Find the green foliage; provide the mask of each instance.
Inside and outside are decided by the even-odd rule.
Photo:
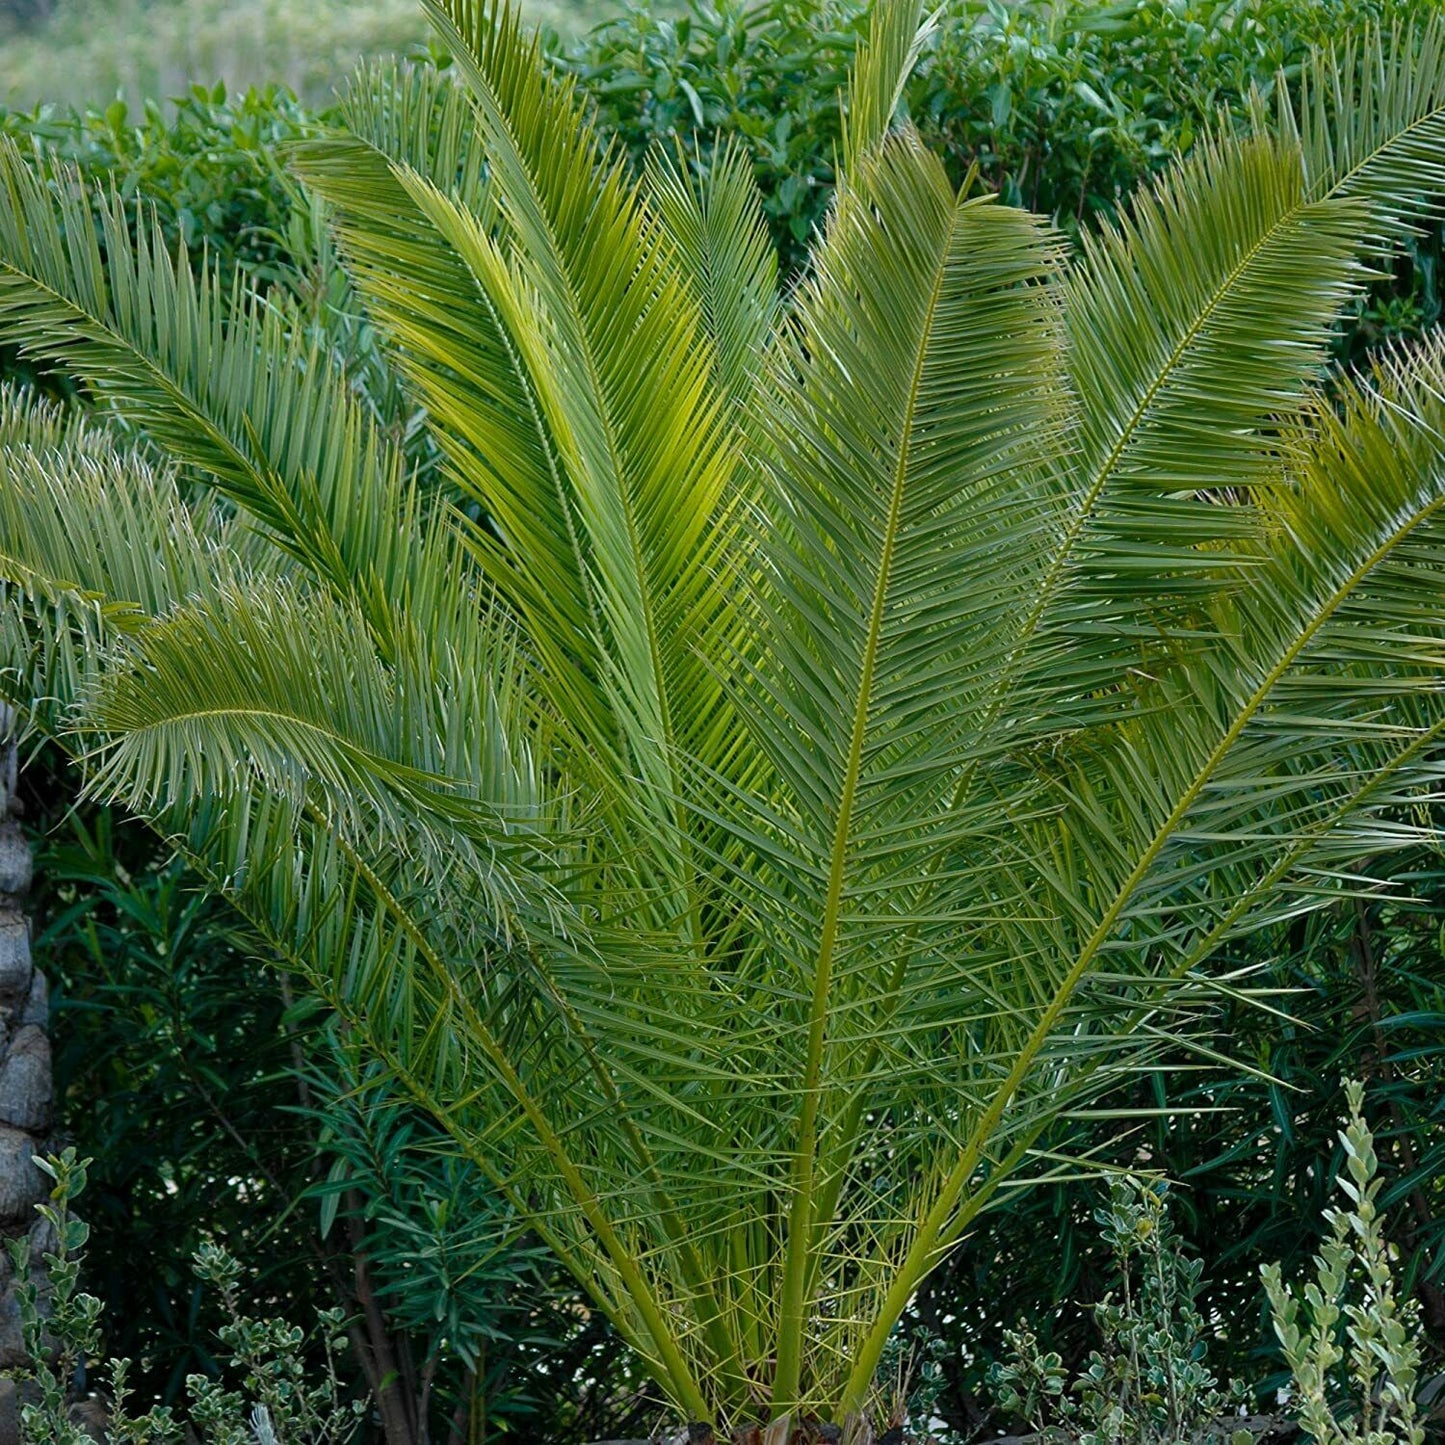
[[[225,276],[259,286],[294,283],[312,255],[309,209],[295,181],[285,174],[277,158],[278,148],[314,132],[319,123],[287,90],[274,86],[231,95],[223,87],[192,87],[167,107],[148,99],[136,114],[119,98],[100,110],[62,111],[47,105],[26,113],[0,109],[0,132],[35,154],[65,159],[98,186],[125,199],[132,228],[155,223],[171,251],[187,248],[197,265],[216,265]],[[0,370],[58,393],[74,390],[69,378],[25,365],[7,348],[0,349]]]
[[[1005,196],[1074,226],[1097,216],[1115,216],[1139,184],[1185,153],[1224,116],[1236,124],[1247,120],[1251,90],[1273,95],[1280,75],[1295,78],[1311,48],[1378,25],[1418,22],[1431,12],[1429,0],[1141,0],[1061,6],[1027,0],[1022,4],[972,3],[960,7],[910,94],[914,116],[959,172],[971,163]]]
[[[676,18],[638,7],[592,33],[557,61],[580,80],[595,104],[600,128],[614,136],[639,168],[654,147],[681,150],[705,169],[722,138],[740,139],[750,154],[772,232],[786,266],[797,269],[832,196],[834,152],[841,139],[838,99],[868,10],[864,3],[822,4],[815,0],[766,0],[763,4],[726,0],[716,5],[693,2]]]
[[[291,213],[298,200],[297,186],[279,165],[278,152],[289,143],[315,132],[319,122],[286,89],[274,86],[231,94],[223,87],[192,87],[166,107],[151,99],[136,113],[121,99],[98,111],[62,112],[48,106],[28,113],[0,112],[0,133],[76,165],[84,174],[113,187],[128,202],[153,211],[170,246],[182,245],[204,255],[228,277],[240,269],[257,285],[282,279],[294,251],[288,243]]]
[[[803,283],[781,308],[750,176],[729,159],[700,181],[658,168],[636,185],[506,9],[453,0],[431,6],[475,127],[486,184],[460,173],[423,77],[363,85],[344,108],[349,133],[299,147],[296,166],[330,205],[351,276],[432,431],[450,486],[418,474],[299,308],[198,283],[115,207],[1,149],[0,326],[35,357],[72,366],[105,407],[67,428],[17,401],[0,502],[8,678],[31,719],[92,761],[91,786],[161,829],[562,1258],[682,1410],[732,1422],[868,1412],[882,1350],[920,1283],[1060,1124],[1180,1047],[1199,1008],[1241,988],[1217,972],[1221,947],[1345,892],[1361,859],[1434,834],[1412,809],[1437,786],[1445,348],[1402,350],[1371,376],[1326,381],[1327,348],[1371,261],[1445,185],[1445,28],[1406,31],[1312,62],[1297,116],[1197,148],[1070,257],[1047,221],[953,188],[943,163],[887,114],[919,15],[896,0],[875,12],[851,73],[847,172]]]
[[[1204,1361],[1206,1325],[1199,1306],[1202,1264],[1178,1247],[1162,1188],[1124,1179],[1111,1184],[1110,1207],[1095,1216],[1114,1263],[1113,1291],[1093,1311],[1102,1346],[1091,1353],[1084,1374],[1072,1380],[1058,1352],[1045,1352],[1030,1328],[1005,1332],[1011,1356],[994,1367],[992,1378],[1003,1407],[1047,1437],[1088,1442],[1220,1439],[1229,1417],[1247,1403],[1238,1384],[1222,1393]],[[1260,1269],[1275,1332],[1293,1380],[1287,1411],[1314,1441],[1421,1444],[1426,1435],[1414,1400],[1423,1356],[1416,1307],[1400,1298],[1395,1273],[1396,1250],[1386,1236],[1380,1201],[1385,1180],[1363,1112],[1364,1085],[1346,1080],[1347,1125],[1338,1135],[1346,1163],[1336,1183],[1350,1205],[1324,1211],[1331,1232],[1314,1259],[1314,1276],[1300,1292],[1286,1284],[1278,1262]]]
[[[243,1312],[238,1289],[242,1266],[222,1247],[209,1241],[195,1254],[196,1277],[217,1290],[229,1321],[217,1332],[242,1388],[230,1392],[201,1374],[188,1377],[189,1419],[206,1445],[346,1445],[360,1429],[364,1403],[345,1404],[335,1366],[336,1353],[345,1347],[342,1310],[319,1311],[316,1331],[327,1365],[318,1382],[308,1384],[304,1330],[275,1318],[256,1319]],[[98,1298],[77,1290],[90,1228],[72,1212],[72,1203],[85,1190],[88,1164],[71,1149],[36,1163],[54,1182],[49,1202],[37,1207],[57,1242],[45,1255],[47,1311],[40,1308],[41,1288],[31,1273],[29,1240],[24,1237],[10,1245],[29,1366],[18,1378],[32,1383],[40,1398],[21,1407],[23,1438],[37,1445],[87,1445],[92,1437],[70,1417],[68,1391],[80,1365],[100,1359],[103,1308]],[[155,1405],[141,1417],[128,1414],[130,1361],[110,1361],[109,1438],[134,1445],[175,1445],[188,1435],[170,1407]]]
[[[66,805],[77,782],[50,750],[30,759],[21,776],[28,817],[37,827],[37,958],[51,977],[57,1086],[65,1119],[97,1155],[89,1166],[87,1286],[107,1303],[106,1352],[133,1358],[130,1380],[141,1395],[177,1403],[188,1376],[215,1374],[220,1299],[197,1281],[190,1261],[212,1233],[259,1272],[259,1285],[294,1318],[341,1303],[353,1319],[364,1308],[354,1291],[358,1265],[368,1272],[401,1367],[437,1427],[458,1408],[495,1428],[506,1420],[560,1442],[626,1432],[637,1386],[631,1361],[530,1240],[518,1239],[514,1214],[471,1168],[438,1148],[438,1130],[358,1062],[307,999],[288,1008],[285,989],[233,913],[146,832],[107,809]],[[344,1364],[359,1385],[366,1377],[354,1353]],[[542,1389],[536,1367],[543,1358],[553,1373]],[[326,1369],[311,1341],[308,1366]]]
[[[1245,1404],[1239,1384],[1223,1391],[1205,1360],[1208,1331],[1199,1304],[1203,1262],[1182,1250],[1169,1218],[1165,1188],[1127,1176],[1111,1180],[1108,1206],[1096,1214],[1102,1240],[1113,1261],[1112,1289],[1091,1311],[1101,1344],[1090,1353],[1083,1375],[1071,1380],[1058,1352],[1043,1352],[1034,1333],[1026,1327],[1004,1332],[1009,1359],[995,1367],[993,1380],[1001,1405],[1047,1438],[1099,1445],[1160,1445],[1219,1437],[1219,1420]]]
[[[237,1288],[243,1272],[238,1261],[214,1242],[206,1242],[195,1256],[196,1277],[217,1290],[229,1319],[217,1334],[240,1378],[240,1391],[227,1391],[216,1382],[199,1376],[188,1379],[191,1420],[217,1445],[287,1445],[342,1445],[357,1433],[366,1407],[360,1400],[348,1405],[342,1401],[336,1363],[347,1342],[342,1328],[346,1312],[338,1307],[318,1312],[317,1334],[325,1356],[325,1369],[316,1384],[307,1383],[307,1367],[302,1350],[306,1336],[300,1327],[275,1318],[257,1319],[244,1314]]]
[[[79,1365],[99,1352],[101,1301],[79,1289],[79,1274],[89,1227],[69,1211],[69,1201],[84,1188],[86,1163],[79,1161],[71,1148],[61,1156],[35,1160],[37,1166],[54,1181],[48,1202],[36,1207],[54,1244],[40,1253],[44,1264],[48,1310],[41,1314],[41,1289],[31,1265],[32,1242],[28,1232],[7,1242],[25,1347],[38,1400],[22,1405],[22,1426],[27,1440],[54,1442],[58,1445],[85,1445],[90,1437],[68,1417],[68,1389]]]
[[[1172,1226],[1187,1252],[1208,1260],[1202,1310],[1211,1322],[1210,1357],[1217,1371],[1271,1390],[1282,1381],[1260,1369],[1276,1352],[1258,1272],[1264,1263],[1281,1260],[1287,1278],[1304,1271],[1345,1157],[1337,1138],[1342,1070],[1369,1069],[1368,1109],[1381,1157],[1390,1236],[1401,1253],[1401,1284],[1419,1302],[1432,1358],[1445,1351],[1440,1285],[1445,1256],[1445,1140],[1439,1125],[1439,1101],[1445,1091],[1445,956],[1441,950],[1442,879],[1438,855],[1409,850],[1381,861],[1375,872],[1395,883],[1381,898],[1352,901],[1258,934],[1229,949],[1224,962],[1274,990],[1285,1018],[1244,1003],[1223,1010],[1208,1042],[1221,1062],[1214,1065],[1180,1051],[1135,1081],[1117,1100],[1134,1118],[1073,1120],[1041,1145],[1048,1155],[1072,1155],[1123,1169],[1154,1169],[1182,1184],[1170,1193]],[[1072,1379],[1082,1372],[1095,1342],[1091,1322],[1073,1302],[1100,1297],[1109,1286],[1110,1257],[1098,1236],[1091,1180],[1064,1169],[1044,1189],[1015,1193],[978,1223],[968,1246],[928,1281],[910,1310],[910,1329],[945,1344],[940,1412],[961,1433],[984,1425],[993,1399],[985,1381],[1003,1330],[1024,1316],[1045,1353],[1056,1352]],[[1259,1072],[1229,1067],[1233,1059]]]
[[[1218,10],[1182,5],[971,8],[947,20],[907,93],[910,111],[957,178],[974,162],[990,186],[1054,212],[1071,230],[1118,212],[1124,196],[1193,140],[1218,104],[1241,116],[1249,84],[1272,85],[1276,67],[1296,68],[1305,44],[1378,14],[1390,19],[1414,8],[1349,2],[1333,6],[1261,4]],[[775,239],[793,267],[829,203],[840,127],[837,94],[865,21],[860,7],[783,4],[696,10],[678,19],[632,14],[575,49],[565,61],[590,89],[604,130],[613,130],[636,164],[680,133],[709,172],[719,135],[739,136],[750,151]],[[310,206],[270,152],[314,132],[318,122],[283,91],[235,96],[195,88],[169,113],[5,116],[0,127],[71,158],[89,175],[115,180],[123,195],[153,197],[167,247],[186,240],[199,267],[206,249],[227,276],[289,293],[347,356],[348,369],[381,413],[405,429],[386,371]],[[1307,1118],[1239,1078],[1203,1083],[1190,1095],[1159,1072],[1120,1101],[1143,1107],[1227,1100],[1240,1111],[1238,1126],[1209,1113],[1151,1131],[1155,1153],[1175,1173],[1195,1172],[1188,1222],[1199,1238],[1228,1233],[1216,1306],[1229,1322],[1221,1346],[1235,1359],[1253,1347],[1254,1261],[1300,1247],[1294,1221],[1310,1217],[1329,1173],[1319,1149],[1324,1108]],[[392,1144],[419,1131],[384,1105],[375,1138],[340,1129],[349,1177],[333,1156],[329,1203],[344,1200],[348,1177],[363,1182],[366,1254],[386,1277],[393,1316],[421,1335],[465,1338],[460,1322],[474,1320],[489,1409],[531,1408],[502,1377],[510,1357],[490,1330],[530,1330],[507,1314],[463,1262],[464,1220],[491,1221],[491,1211],[466,1207],[468,1171],[435,1159],[437,1137],[424,1138],[419,1156]],[[957,1311],[942,1325],[952,1289],[987,1302],[1035,1289],[1043,1328],[1071,1366],[1082,1365],[1081,1337],[1046,1309],[1102,1269],[1075,1194],[1059,1188],[985,1218],[963,1263],[941,1276],[918,1306],[947,1334],[965,1326]],[[1419,975],[1412,1024],[1385,1025],[1417,1067],[1384,1085],[1416,1129],[1391,1193],[1411,1199],[1407,1279],[1426,1291],[1440,1262],[1438,1213],[1426,1201],[1440,1150],[1417,1122],[1428,1115],[1431,1081],[1417,1075],[1439,998]],[[1283,982],[1306,982],[1314,1031],[1258,1029],[1247,1010],[1229,1020],[1219,1044],[1246,1037],[1321,1099],[1340,1062],[1312,1057],[1309,1039],[1379,1054],[1379,1040],[1361,1027],[1351,974],[1300,962]],[[1421,330],[1437,316],[1438,229],[1410,242],[1392,288],[1351,300],[1353,348]],[[198,1209],[196,1224],[172,1231],[179,1203],[118,1197],[92,1266],[117,1261],[106,1292],[121,1299],[140,1292],[125,1276],[123,1231],[149,1231],[154,1260],[201,1222],[204,1172],[181,1169]],[[100,1060],[114,1060],[115,1024],[86,1031],[76,1020],[78,1046],[69,1052],[99,1085],[78,1090],[118,1126],[102,1163],[145,1156],[120,1138],[139,1099],[114,1085],[140,1077],[144,1040],[102,1080]],[[186,1303],[182,1270],[157,1270],[156,1311],[124,1313],[128,1331],[145,1318],[154,1356],[175,1362],[174,1393],[187,1360],[207,1361],[205,1332]],[[252,1120],[234,1117],[246,1090],[217,1051],[235,1046],[243,1059],[265,1032],[240,1045],[223,1033],[201,1064],[249,1142],[280,1141],[286,1132],[261,1106]],[[142,1007],[143,1017],[186,1018],[160,978],[150,978],[130,996],[99,989],[82,1008]],[[273,995],[240,981],[250,974],[226,943],[237,988],[198,981],[235,1020]],[[987,1364],[991,1341],[969,1339],[969,1367],[946,1358],[954,1410]],[[1009,1231],[1028,1239],[1040,1222],[1061,1244],[1057,1262],[1009,1242]],[[1057,1147],[1098,1148],[1116,1126],[1100,1123],[1053,1140]],[[200,1131],[179,1157],[223,1159],[219,1131]],[[300,1235],[267,1269],[299,1281]],[[152,1100],[198,1100],[182,1078],[165,1094],[158,1069]],[[179,1026],[205,1042],[213,1027],[199,1012]],[[595,1347],[598,1315],[566,1348]],[[53,936],[85,923],[84,908],[58,920]],[[392,1189],[394,1180],[426,1175],[428,1190]],[[191,896],[176,871],[174,895]]]
[[[1409,23],[1434,13],[1433,0],[1130,0],[1060,5],[1041,0],[988,3],[946,6],[936,36],[906,91],[906,104],[926,142],[944,158],[956,183],[975,165],[982,182],[1011,202],[1052,215],[1071,235],[1120,214],[1135,190],[1180,157],[1224,115],[1235,125],[1247,124],[1252,90],[1271,96],[1279,75],[1296,76],[1310,47],[1375,24]],[[748,150],[785,273],[797,274],[831,198],[840,131],[838,96],[868,8],[862,0],[691,1],[679,17],[637,8],[592,32],[556,58],[593,96],[600,124],[639,165],[652,148],[680,149],[705,173],[720,139],[741,139]],[[1352,353],[1392,335],[1418,335],[1440,316],[1440,231],[1436,226],[1410,243],[1408,264],[1357,306]]]
[[[1222,6],[1215,0],[1057,5],[1026,3],[951,7],[907,92],[908,105],[928,143],[945,158],[956,180],[975,164],[984,182],[1011,201],[1054,214],[1067,229],[1118,213],[1137,186],[1189,149],[1222,109],[1242,122],[1252,86],[1270,94],[1279,71],[1295,74],[1309,46],[1376,20],[1389,23],[1428,11],[1428,0],[1272,0]],[[694,0],[682,13],[634,7],[577,40],[554,40],[553,63],[577,77],[592,99],[601,130],[614,137],[639,170],[654,151],[680,149],[704,173],[722,137],[746,145],[785,272],[796,273],[829,204],[841,131],[838,98],[867,15],[864,0],[725,0],[717,6]],[[204,242],[225,271],[238,264],[261,284],[289,279],[311,245],[293,230],[299,192],[276,161],[279,148],[325,125],[329,111],[306,108],[283,86],[227,92],[225,85],[177,83],[172,101],[117,102],[91,110],[0,111],[0,129],[155,203],[164,232],[197,250]],[[1398,334],[1416,335],[1439,316],[1439,230],[1433,228],[1409,246],[1411,261],[1393,283],[1359,305],[1358,347]]]
[[[280,990],[227,913],[139,829],[100,809],[54,818],[44,802],[67,799],[74,785],[53,754],[32,759],[24,788],[38,835],[36,957],[50,976],[57,1090],[63,1119],[93,1153],[86,1208],[94,1229],[87,1266],[87,1285],[110,1303],[109,1349],[145,1363],[138,1384],[168,1400],[178,1397],[185,1375],[213,1369],[212,1334],[218,1323],[195,1283],[189,1261],[208,1233],[217,1232],[245,1259],[267,1263],[267,1284],[291,1310],[304,1314],[329,1300],[309,1239],[315,1220],[293,1207],[314,1158],[314,1142],[300,1116],[288,1111],[298,1100],[289,1072],[293,1039]]]
[[[1315,1277],[1300,1293],[1285,1284],[1279,1265],[1267,1266],[1262,1272],[1271,1307],[1274,1329],[1290,1369],[1294,1390],[1292,1408],[1309,1436],[1323,1445],[1391,1445],[1421,1445],[1426,1435],[1415,1402],[1421,1359],[1417,1312],[1399,1297],[1394,1268],[1396,1253],[1386,1236],[1379,1202],[1383,1183],[1373,1137],[1363,1115],[1364,1085],[1358,1081],[1345,1082],[1349,1116],[1340,1137],[1348,1165],[1338,1182],[1350,1205],[1325,1212],[1330,1233],[1315,1259]]]
[[[471,1163],[456,1156],[439,1127],[388,1087],[384,1072],[333,1026],[314,1041],[303,1079],[324,1175],[308,1186],[308,1198],[320,1200],[322,1239],[346,1238],[368,1269],[388,1317],[424,1370],[440,1371],[435,1389],[440,1415],[451,1416],[460,1405],[487,1429],[567,1442],[626,1432],[648,1409],[641,1374],[604,1319],[567,1288],[552,1256]]]

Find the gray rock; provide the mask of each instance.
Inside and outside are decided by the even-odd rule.
[[[28,920],[21,914],[4,910],[0,915],[0,999],[27,997],[30,988],[33,974]]]
[[[35,1024],[21,1027],[14,1037],[0,1067],[0,1123],[41,1135],[49,1129],[52,1115],[53,1092],[50,1044],[45,1032]]]
[[[29,1247],[32,1270],[39,1271],[43,1266],[43,1256],[47,1253],[54,1253],[58,1247],[58,1236],[53,1224],[37,1213],[29,1229]]]
[[[10,1220],[28,1226],[32,1211],[48,1194],[48,1181],[32,1161],[38,1151],[33,1140],[24,1131],[0,1124],[0,1220]]]
[[[93,1394],[70,1405],[68,1411],[70,1422],[84,1432],[96,1445],[104,1445],[107,1440],[108,1414],[104,1400]]]
[[[8,1378],[0,1379],[0,1445],[21,1445],[20,1424],[20,1402],[15,1381]]]
[[[34,1025],[44,1028],[48,1028],[49,1016],[48,981],[44,973],[38,969],[34,969],[32,973],[31,985],[19,1018],[20,1025]]]
[[[24,1364],[28,1359],[23,1340],[23,1333],[18,1302],[12,1290],[7,1290],[0,1297],[0,1370],[8,1370]]]
[[[33,857],[31,848],[20,824],[13,819],[0,822],[0,893],[16,896],[25,894],[30,888],[33,875]]]

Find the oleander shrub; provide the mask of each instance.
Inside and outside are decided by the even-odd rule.
[[[1408,24],[1435,11],[1435,0],[1098,0],[1058,5],[1046,0],[967,0],[946,6],[936,39],[907,88],[905,101],[926,143],[943,156],[956,183],[975,166],[983,183],[1010,201],[1050,215],[1072,236],[1120,213],[1135,189],[1189,149],[1212,125],[1245,123],[1253,91],[1271,99],[1279,76],[1295,76],[1310,46],[1376,25]],[[680,15],[636,7],[555,55],[556,64],[576,77],[595,100],[599,122],[640,166],[654,149],[680,149],[695,170],[706,173],[721,138],[741,139],[749,152],[784,275],[797,275],[831,199],[839,129],[837,96],[867,10],[865,0],[690,0]],[[1395,336],[1418,337],[1441,316],[1441,229],[1427,224],[1391,261],[1389,273],[1356,301],[1342,324],[1340,354],[1355,358]]]

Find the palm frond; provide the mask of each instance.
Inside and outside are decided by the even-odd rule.
[[[167,256],[158,230],[140,220],[133,240],[121,199],[90,193],[75,172],[62,168],[48,176],[29,165],[9,140],[0,145],[0,189],[8,202],[0,211],[0,332],[30,355],[64,365],[83,378],[97,395],[181,465],[198,470],[281,547],[341,591],[372,600],[402,595],[419,580],[406,551],[421,503],[405,480],[405,459],[371,424],[326,355],[281,304],[224,295],[216,278],[194,281],[189,263]]]
[[[690,172],[686,156],[657,152],[648,167],[649,189],[660,218],[678,252],[684,274],[694,279],[706,328],[716,352],[719,385],[724,394],[744,402],[751,399],[781,311],[777,258],[766,225],[749,155],[740,145],[723,145],[711,157],[702,176]]]
[[[937,28],[938,12],[925,16],[918,0],[878,0],[871,9],[868,33],[851,66],[847,93],[844,101],[842,158],[844,179],[850,176],[866,155],[881,143],[895,120],[909,78]]]

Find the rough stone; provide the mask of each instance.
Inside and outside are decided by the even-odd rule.
[[[21,1445],[20,1424],[20,1401],[18,1396],[16,1382],[11,1378],[0,1379],[0,1445]]]
[[[53,1224],[37,1213],[29,1228],[29,1248],[32,1270],[39,1271],[43,1266],[43,1256],[48,1253],[55,1253],[58,1247],[58,1236]]]
[[[23,1340],[23,1334],[18,1301],[13,1291],[8,1288],[0,1298],[0,1370],[13,1369],[25,1363],[27,1358]]]
[[[91,1440],[100,1445],[104,1445],[107,1440],[108,1417],[105,1403],[99,1396],[92,1394],[70,1405],[68,1411],[70,1422],[82,1431]]]
[[[12,818],[0,823],[0,893],[16,896],[25,894],[30,889],[33,873],[33,854],[28,841],[19,823]]]
[[[39,969],[34,969],[32,973],[31,985],[18,1020],[21,1025],[35,1025],[41,1028],[48,1028],[49,1018],[48,981],[45,974]]]
[[[0,999],[28,996],[33,974],[28,921],[23,915],[12,911],[2,911],[0,915]]]
[[[48,1196],[47,1180],[32,1161],[38,1152],[34,1141],[24,1131],[0,1124],[0,1219],[28,1224],[33,1207]]]
[[[32,1024],[21,1027],[14,1037],[0,1067],[0,1122],[37,1135],[49,1130],[52,1115],[53,1093],[50,1043],[43,1030]]]

